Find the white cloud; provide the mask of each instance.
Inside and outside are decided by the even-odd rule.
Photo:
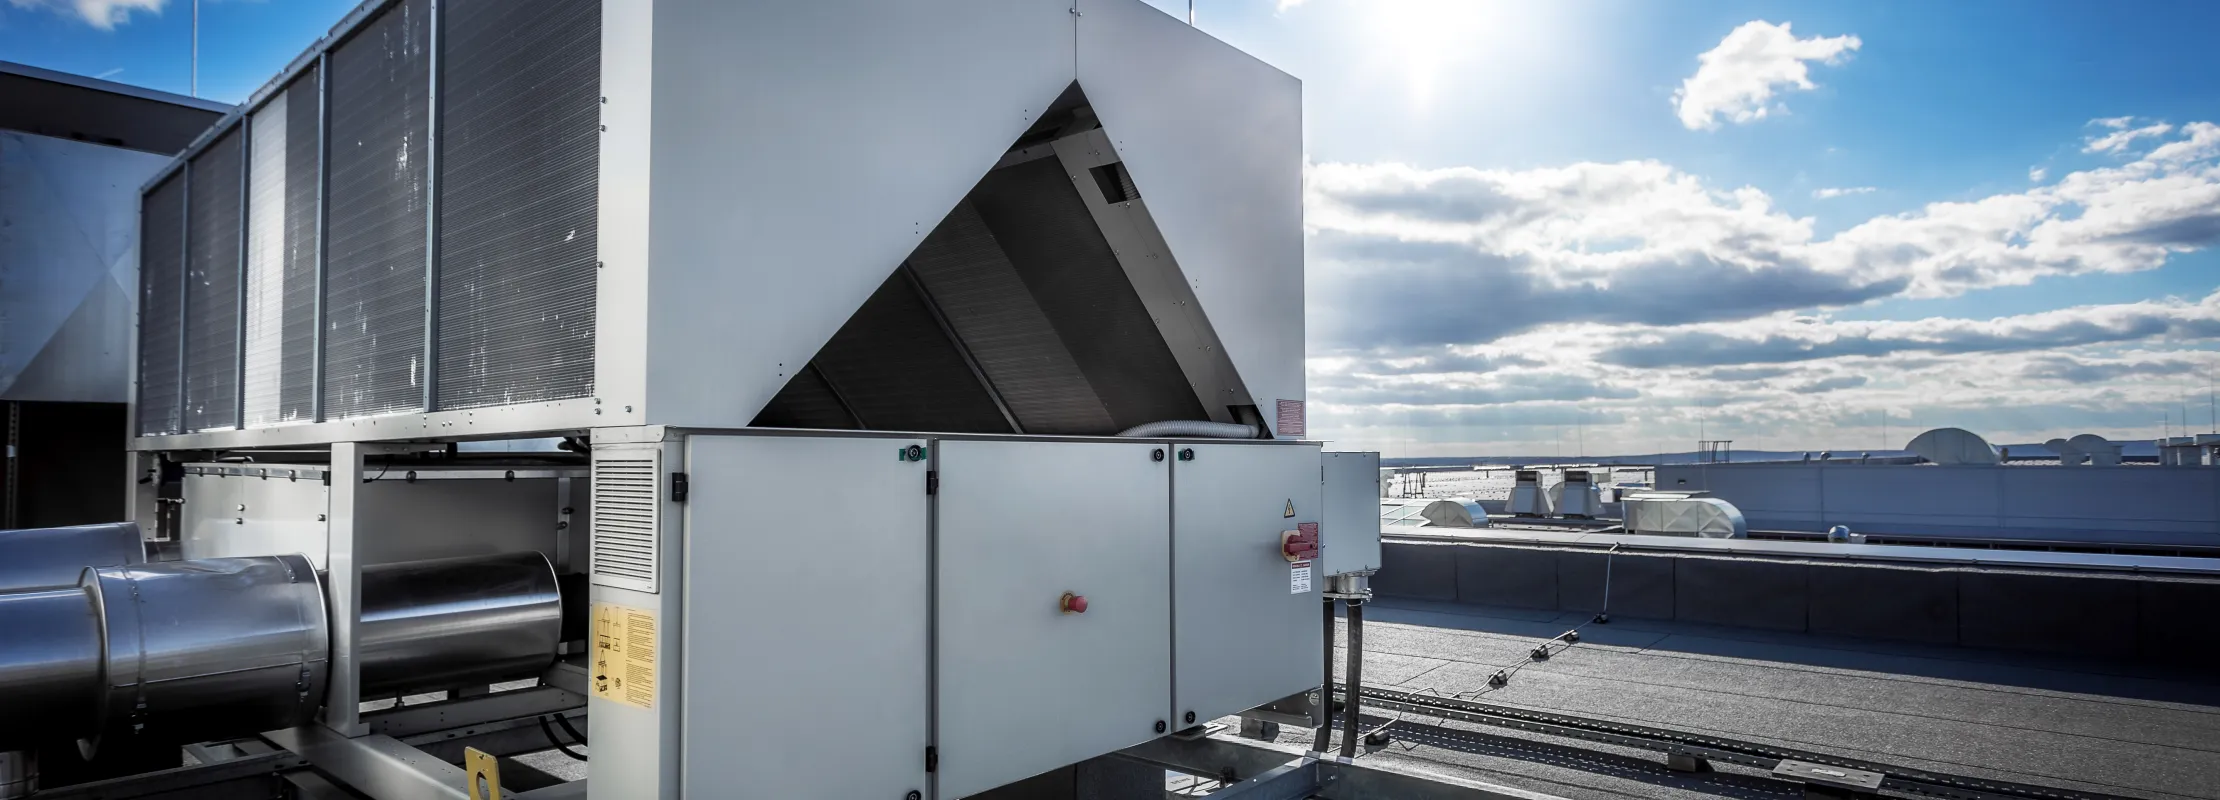
[[[2028,175],[2029,182],[2041,182],[2048,176],[2048,170],[2043,167],[2038,166],[2029,168]]]
[[[2220,246],[2220,125],[2198,122],[2138,143],[2149,150],[2119,163],[2060,174],[2051,183],[1869,219],[1822,238],[1814,220],[1785,213],[1756,187],[1716,186],[1662,162],[1582,163],[1524,170],[1424,169],[1394,164],[1321,164],[1308,175],[1313,422],[1323,436],[1400,455],[1551,453],[1550,426],[1586,425],[1590,453],[1685,450],[1700,426],[1743,447],[1881,447],[1878,409],[1895,409],[1886,447],[1898,447],[1919,427],[1962,425],[2008,443],[2082,432],[2127,436],[2179,401],[2179,387],[2220,366],[2220,296],[2062,309],[1999,319],[1839,320],[1824,310],[1895,298],[1944,297],[2063,275],[2153,269],[2181,253]]]
[[[1850,195],[1868,194],[1878,190],[1874,187],[1866,186],[1858,187],[1831,187],[1816,189],[1810,195],[1815,199],[1830,199]]]
[[[2174,130],[2170,124],[2158,123],[2139,128],[2126,128],[2133,119],[2129,117],[2094,119],[2090,124],[2113,130],[2110,134],[2086,138],[2083,153],[2122,153],[2135,139],[2164,136]]]
[[[1307,0],[1276,0],[1276,12],[1284,12],[1303,4]]]
[[[1808,61],[1834,64],[1862,45],[1855,35],[1798,39],[1791,33],[1789,22],[1776,25],[1761,20],[1748,22],[1731,31],[1715,48],[1700,55],[1698,71],[1684,81],[1673,97],[1681,124],[1692,130],[1717,129],[1721,118],[1740,124],[1762,119],[1770,112],[1768,104],[1777,92],[1809,90],[1817,87],[1809,78]]]
[[[31,10],[43,10],[77,18],[98,29],[110,30],[129,21],[134,12],[160,13],[167,0],[7,0],[13,7]]]
[[[1893,297],[1948,297],[1986,288],[2029,284],[2044,277],[2157,268],[2174,254],[2220,244],[2220,125],[2199,122],[2130,163],[2068,173],[2052,184],[1872,218],[1823,239],[1816,236],[1813,219],[1786,214],[1756,187],[1720,188],[1660,162],[1585,163],[1527,170],[1421,169],[1395,164],[1321,164],[1309,172],[1307,218],[1313,236],[1313,292],[1350,301],[1318,309],[1311,323],[1317,345],[1330,348],[1412,343],[1479,344],[1544,325],[1607,319],[1665,325],[1749,318],[1780,311],[1853,305]]]

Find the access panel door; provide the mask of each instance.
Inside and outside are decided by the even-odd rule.
[[[1320,623],[1321,582],[1315,562],[1291,563],[1282,553],[1281,533],[1321,521],[1321,466],[1319,445],[1181,445],[1174,469],[1175,710],[1181,727],[1245,710],[1319,686],[1323,634]]]
[[[687,439],[689,484],[685,537],[682,773],[684,797],[897,798],[928,791],[924,757],[928,743],[928,516],[923,439],[703,435]],[[921,446],[915,461],[904,452],[911,445]]]
[[[1169,457],[1158,458],[1163,445],[1135,443],[942,441],[937,450],[937,730],[939,798],[958,798],[1149,740],[1170,726]],[[1084,599],[1084,611],[1063,601],[1066,593]]]

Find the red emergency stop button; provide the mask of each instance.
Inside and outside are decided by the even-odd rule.
[[[1086,597],[1069,592],[1064,592],[1060,598],[1059,607],[1062,612],[1068,614],[1084,614],[1089,606]]]

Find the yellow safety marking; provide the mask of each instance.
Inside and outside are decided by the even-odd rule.
[[[502,796],[500,785],[498,762],[495,756],[473,747],[466,747],[464,765],[466,771],[467,789],[470,800],[500,800]]]
[[[593,696],[644,709],[653,710],[656,678],[656,616],[652,611],[605,603],[594,603],[592,609],[594,641],[589,675]]]

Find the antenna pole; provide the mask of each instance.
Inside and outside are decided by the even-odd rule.
[[[1195,24],[1195,4],[1194,0],[1189,0],[1189,11],[1188,20],[1192,28]]]

